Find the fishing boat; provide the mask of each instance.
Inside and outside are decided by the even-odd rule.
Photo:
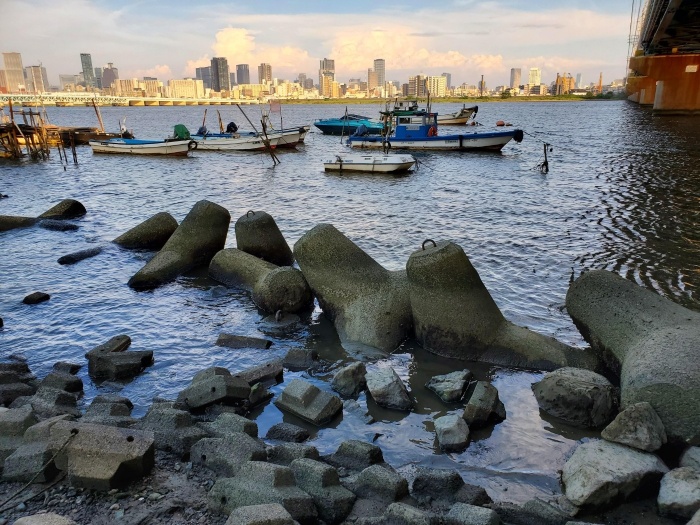
[[[353,171],[377,173],[397,173],[409,171],[416,163],[416,159],[412,156],[407,154],[385,154],[381,155],[349,153],[336,155],[335,158],[323,161],[325,171]]]
[[[470,118],[475,118],[478,111],[478,106],[467,107],[464,103],[462,108],[453,113],[439,114],[437,118],[438,125],[466,125]],[[403,101],[395,100],[393,113],[400,116],[401,112],[405,112],[403,123],[420,123],[421,117],[413,114],[421,111],[416,100],[407,100]]]
[[[276,147],[280,137],[275,137],[266,139],[255,134],[245,134],[245,135],[226,133],[207,133],[205,134],[195,134],[190,137],[197,142],[197,149],[204,151],[262,151]]]
[[[314,126],[321,130],[324,134],[333,135],[350,135],[356,132],[359,127],[363,126],[368,130],[368,134],[373,135],[378,135],[382,133],[383,128],[383,124],[364,116],[352,114],[346,114],[338,118],[321,119],[314,122]]]
[[[478,132],[440,135],[438,133],[437,113],[422,110],[408,111],[403,110],[398,112],[390,111],[382,112],[382,118],[388,129],[388,133],[381,137],[356,134],[351,135],[348,139],[348,144],[356,148],[388,149],[393,148],[422,150],[465,151],[500,151],[511,139],[521,143],[524,134],[522,130],[516,129],[505,131]]]
[[[92,140],[88,142],[94,153],[118,153],[127,154],[150,155],[187,156],[188,152],[197,148],[197,141],[189,139],[184,140],[176,139],[154,140],[148,140],[117,138],[106,140]]]

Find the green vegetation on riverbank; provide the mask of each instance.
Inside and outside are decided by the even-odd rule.
[[[582,101],[621,100],[626,99],[626,95],[615,95],[612,93],[607,93],[603,95],[588,95],[584,96],[572,95],[540,96],[521,96],[515,97],[511,96],[483,97],[458,97],[434,98],[430,100],[434,103],[454,103],[477,104],[493,102],[521,102]],[[339,98],[337,99],[281,99],[280,102],[284,104],[382,104],[396,100],[393,98],[389,99],[369,98]],[[414,100],[415,97],[398,97],[403,100],[408,99]],[[418,102],[426,102],[427,98],[418,98]]]

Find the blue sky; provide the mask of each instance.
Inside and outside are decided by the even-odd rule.
[[[57,83],[58,75],[79,73],[81,52],[91,53],[94,67],[113,62],[122,78],[155,76],[162,80],[192,76],[196,67],[207,65],[213,56],[225,56],[231,65],[249,63],[254,78],[259,62],[271,63],[274,77],[293,80],[300,72],[316,79],[320,58],[334,58],[338,81],[365,77],[375,58],[385,58],[387,79],[406,82],[409,75],[452,73],[452,84],[476,83],[483,74],[489,87],[509,83],[510,68],[522,68],[524,78],[529,67],[542,68],[543,83],[552,81],[558,73],[582,74],[583,82],[596,82],[601,71],[605,82],[625,76],[632,0],[601,1],[507,0],[495,1],[459,0],[437,2],[352,0],[346,1],[297,0],[256,2],[248,1],[153,1],[25,0],[2,0],[3,25],[0,37],[0,52],[20,51],[25,66],[41,64],[47,68],[50,82]]]

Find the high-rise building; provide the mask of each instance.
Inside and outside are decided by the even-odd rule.
[[[332,80],[335,80],[335,67],[333,59],[327,59],[325,58],[320,61],[319,72],[319,89],[322,89],[323,75],[330,75]]]
[[[227,59],[223,57],[215,57],[211,59],[211,89],[216,92],[230,91],[230,74]]]
[[[72,75],[60,74],[59,77],[59,81],[60,91],[64,91],[68,88],[73,91],[78,82],[76,75]]]
[[[426,88],[428,93],[430,93],[431,97],[446,97],[447,79],[445,76],[428,76],[426,80]]]
[[[375,59],[373,64],[374,66],[374,70],[377,75],[377,86],[383,89],[386,80],[385,71],[385,59]]]
[[[426,97],[426,77],[421,75],[417,75],[409,77],[408,87],[408,91],[407,95],[413,97]]]
[[[271,65],[267,63],[261,63],[258,67],[258,76],[259,84],[272,83],[272,74]]]
[[[94,70],[95,83],[95,87],[99,89],[102,89],[103,68],[99,67],[95,67]]]
[[[446,78],[446,87],[448,90],[451,89],[452,86],[451,81],[451,73],[448,73],[444,72],[440,75]]]
[[[367,87],[368,91],[372,91],[373,90],[377,87],[379,86],[377,72],[375,71],[371,68],[368,69],[367,83]]]
[[[236,81],[236,74],[233,72],[231,72],[230,75],[230,86],[233,86],[237,84]]]
[[[298,76],[297,81],[303,89],[306,80],[307,79],[307,75],[304,73],[300,73]]]
[[[517,89],[521,84],[521,74],[522,76],[521,68],[511,68],[510,77],[510,83],[509,87]]]
[[[236,77],[239,85],[244,84],[250,84],[250,79],[249,64],[238,64],[236,67]]]
[[[541,70],[538,68],[530,68],[529,73],[529,75],[528,84],[532,86],[535,85],[540,85],[541,83]]]
[[[3,53],[3,58],[6,84],[8,93],[16,93],[24,91],[26,89],[24,76],[24,70],[20,53],[12,52],[7,53]]]
[[[102,88],[107,89],[111,88],[113,83],[114,83],[119,79],[118,70],[117,68],[113,67],[113,63],[108,63],[106,67],[103,68],[102,75]]]
[[[7,93],[7,88],[6,75],[4,70],[0,69],[0,93]]]
[[[581,73],[577,73],[579,74],[576,74],[575,87],[576,89],[580,89],[582,86],[582,77]]]
[[[198,80],[202,80],[203,86],[207,89],[211,89],[211,66],[207,66],[203,67],[195,68],[196,78]]]
[[[92,63],[91,55],[87,53],[81,53],[80,55],[82,70],[86,87],[87,88],[95,88],[96,86],[94,71]]]
[[[30,66],[25,68],[26,91],[30,93],[41,93],[49,91],[49,85],[46,70],[43,66]]]
[[[333,84],[335,83],[333,73],[327,72],[322,74],[320,88],[319,90],[322,97],[333,98]]]

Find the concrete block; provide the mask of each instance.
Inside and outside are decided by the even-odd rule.
[[[342,412],[342,402],[338,397],[323,391],[310,383],[300,379],[295,379],[287,385],[282,393],[274,403],[280,409],[291,413],[315,425],[320,426],[330,421]]]

